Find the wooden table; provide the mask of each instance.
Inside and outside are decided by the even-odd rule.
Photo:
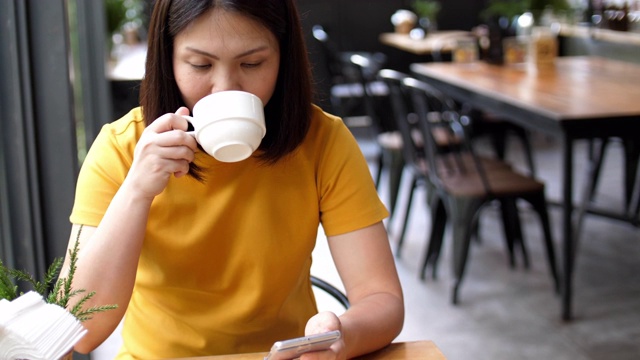
[[[432,341],[423,341],[394,343],[376,352],[356,358],[360,360],[445,360],[446,358]],[[176,360],[186,360],[190,359],[205,360],[262,360],[267,353],[253,353],[249,354],[244,354],[217,356],[199,357],[193,358],[173,359]]]
[[[381,33],[378,40],[383,44],[411,53],[418,55],[428,55],[436,52],[443,53],[450,52],[456,47],[456,40],[464,37],[471,36],[471,32],[454,30],[449,30],[445,31],[439,31],[430,33],[425,37],[421,39],[415,39],[406,34],[394,33]]]
[[[574,209],[573,202],[573,153],[574,141],[578,139],[620,136],[627,138],[640,135],[640,65],[595,57],[562,57],[556,59],[555,64],[547,68],[526,64],[502,66],[480,62],[469,64],[441,63],[423,63],[410,65],[412,72],[460,101],[469,103],[475,107],[500,115],[527,128],[556,135],[563,139],[562,196],[563,220],[562,243],[563,273],[561,310],[563,319],[571,319],[572,283],[575,240],[572,222]]]

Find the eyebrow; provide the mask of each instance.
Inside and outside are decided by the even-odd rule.
[[[254,53],[260,52],[265,50],[268,49],[268,45],[263,45],[246,51],[234,57],[236,58],[236,59],[253,54]],[[219,57],[211,53],[201,50],[188,46],[187,45],[186,50],[205,56],[210,57],[215,59],[219,59]]]

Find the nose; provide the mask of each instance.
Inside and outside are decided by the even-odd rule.
[[[221,69],[213,75],[210,93],[214,93],[222,91],[237,90],[242,90],[241,82],[239,76],[236,72],[226,69]]]

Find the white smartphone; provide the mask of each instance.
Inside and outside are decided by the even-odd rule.
[[[303,353],[315,351],[326,350],[336,341],[340,339],[342,333],[338,330],[317,334],[286,340],[279,341],[275,342],[271,349],[269,354],[263,360],[287,360],[299,358]]]

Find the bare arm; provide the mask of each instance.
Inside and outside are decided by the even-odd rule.
[[[126,310],[133,290],[139,258],[144,238],[150,206],[156,195],[163,191],[172,175],[181,176],[187,173],[189,164],[193,159],[196,144],[194,139],[184,132],[170,130],[181,128],[186,129],[186,120],[173,114],[167,114],[157,120],[146,129],[136,147],[133,164],[126,178],[111,202],[98,228],[84,226],[79,237],[79,249],[77,268],[73,283],[73,288],[95,291],[96,295],[85,306],[117,304],[119,309],[98,314],[92,319],[82,324],[89,330],[87,335],[76,345],[75,350],[82,353],[88,353],[103,342],[117,326]],[[81,226],[73,225],[71,233],[69,247],[73,247]],[[61,278],[68,273],[69,259],[66,259],[61,272]],[[187,115],[189,110],[182,107],[176,114]],[[75,305],[72,299],[70,306]]]
[[[338,328],[342,330],[344,340],[332,350],[337,353],[336,359],[350,358],[374,351],[387,345],[400,333],[404,319],[404,305],[402,291],[384,225],[380,222],[369,227],[345,234],[328,238],[329,246],[338,271],[345,286],[351,305],[349,309],[337,319],[330,314],[322,313],[311,319],[307,325],[307,334],[332,330]],[[302,359],[320,359],[321,353],[306,354]]]

